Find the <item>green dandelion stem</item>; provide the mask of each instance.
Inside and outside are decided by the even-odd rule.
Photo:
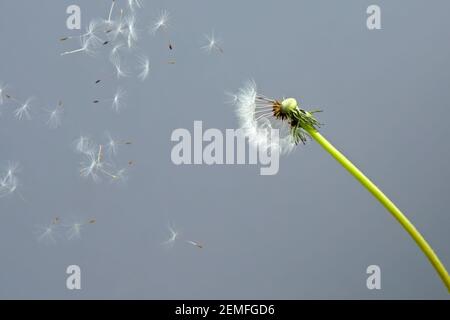
[[[410,221],[386,195],[371,181],[364,174],[313,127],[306,127],[304,130],[329,153],[363,185],[398,221],[410,235],[414,240],[429,260],[439,275],[450,294],[450,277],[445,267],[429,244]]]

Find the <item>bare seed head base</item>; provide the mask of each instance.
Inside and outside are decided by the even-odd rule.
[[[269,123],[270,128],[284,127],[288,127],[292,143],[296,144],[300,143],[306,143],[308,136],[314,140],[321,146],[357,180],[388,210],[410,235],[429,260],[435,269],[450,293],[450,277],[448,272],[443,264],[432,248],[421,234],[410,221],[390,199],[361,171],[346,157],[329,142],[319,131],[320,124],[315,117],[314,113],[319,111],[307,111],[300,108],[296,100],[292,98],[281,100],[271,99],[257,93],[256,86],[252,81],[234,97],[237,108],[237,112],[242,128],[245,132],[255,135],[250,137],[250,142],[259,144],[259,147],[267,143],[266,139],[262,139],[258,137],[262,119],[266,130]],[[283,152],[283,145],[275,146]],[[274,148],[272,142],[270,148]]]

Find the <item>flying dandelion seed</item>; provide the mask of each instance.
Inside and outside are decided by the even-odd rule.
[[[85,222],[80,222],[76,221],[68,225],[64,226],[68,228],[66,234],[68,240],[76,240],[81,238],[81,235],[82,231],[86,226],[94,224],[96,222],[95,218]]]
[[[138,77],[141,81],[145,81],[147,78],[149,74],[150,68],[150,62],[148,58],[149,57],[141,56],[139,57],[138,58],[139,62],[139,66],[138,67],[140,71],[139,75],[138,73]]]
[[[135,11],[137,7],[138,8],[142,8],[143,6],[140,0],[127,0],[128,2],[128,6],[131,11]]]
[[[6,171],[3,176],[0,176],[0,198],[3,197],[13,194],[17,189],[18,183],[17,173],[19,169],[19,165],[15,163],[11,163],[8,167]]]
[[[124,168],[116,171],[114,171],[113,165],[109,163],[104,160],[103,147],[101,144],[96,152],[94,148],[93,148],[83,153],[84,157],[85,157],[81,164],[80,175],[85,178],[91,178],[95,182],[100,182],[103,175],[111,179],[111,181],[124,181],[126,177]]]
[[[207,43],[206,45],[202,47],[202,49],[209,53],[211,53],[214,51],[221,53],[225,53],[224,52],[222,48],[221,40],[217,39],[215,36],[214,31],[210,34],[212,35],[205,35],[206,40],[207,38]]]
[[[163,10],[160,14],[156,21],[154,23],[151,29],[151,33],[155,34],[159,32],[160,30],[164,34],[167,39],[168,37],[167,30],[169,26],[169,14],[167,11]],[[173,50],[173,46],[172,42],[168,39],[168,46],[169,50]]]
[[[112,103],[112,107],[114,111],[118,113],[123,107],[123,103],[122,101],[126,93],[125,92],[122,88],[118,88],[118,89],[115,94]]]
[[[133,43],[138,41],[138,35],[136,27],[136,18],[134,15],[130,15],[125,18],[125,22],[128,30],[127,40],[128,48],[132,48],[133,47]]]
[[[48,114],[49,112],[49,117],[47,121],[47,125],[48,125],[50,129],[55,129],[61,126],[63,113],[64,112],[61,100],[56,107],[52,110],[47,110]]]
[[[6,91],[8,87],[8,86],[2,83],[0,85],[0,105],[3,105],[5,101],[5,99],[9,98],[8,97],[8,93],[7,95]]]
[[[33,99],[34,98],[30,98],[28,99],[14,111],[14,116],[19,120],[21,120],[25,118],[29,120],[31,120],[31,113],[30,115],[31,107],[31,103]]]
[[[119,141],[114,139],[109,132],[106,132],[106,136],[108,141],[106,145],[107,147],[107,151],[110,156],[116,156],[118,153],[119,147],[125,145],[131,145],[132,143],[128,141]]]
[[[100,43],[104,41],[95,33],[97,33],[101,30],[102,26],[100,22],[93,20],[89,23],[85,33],[80,35],[74,36],[67,36],[60,38],[60,41],[66,41],[72,39],[79,39],[80,41],[87,40],[93,45]]]
[[[117,155],[118,151],[118,142],[114,139],[112,137],[109,133],[106,133],[108,139],[107,148],[108,146],[108,151],[110,155]]]
[[[112,16],[115,5],[115,0],[112,0],[112,3],[110,8],[107,22],[110,23],[112,22]]]
[[[92,37],[87,37],[89,38],[84,38],[81,40],[82,44],[81,48],[70,51],[68,51],[61,53],[61,56],[69,55],[77,53],[82,53],[91,54],[93,53],[93,49],[95,42]]]
[[[173,227],[169,225],[168,227],[170,235],[169,236],[168,240],[165,241],[161,244],[172,247],[175,243],[178,238],[179,234],[178,233]]]
[[[115,69],[115,72],[118,79],[129,76],[129,74],[122,66],[122,64],[120,56],[116,55],[113,55],[110,60]]]
[[[89,152],[91,149],[92,151],[93,143],[89,137],[84,136],[80,136],[80,137],[76,139],[74,143],[75,145],[75,150],[76,152],[84,154]]]
[[[292,98],[278,100],[265,97],[257,92],[255,83],[251,82],[236,95],[236,109],[240,124],[252,142],[258,145],[269,145],[271,149],[276,148],[288,153],[296,144],[305,143],[308,137],[315,141],[339,163],[377,199],[396,219],[414,240],[433,266],[448,290],[450,290],[450,275],[443,264],[432,248],[425,239],[409,220],[387,196],[362,172],[338,150],[319,132],[320,124],[313,114],[320,111],[307,111],[300,108],[296,99]],[[267,132],[274,128],[280,128],[280,142],[272,141],[268,144]]]
[[[40,242],[47,244],[54,244],[56,241],[56,232],[57,224],[51,223],[46,226],[37,226],[37,240]]]
[[[111,50],[110,57],[109,57],[112,64],[114,65],[119,58],[120,61],[120,52],[124,47],[125,49],[125,44],[123,43],[119,43],[115,45],[114,45],[112,49]]]
[[[169,224],[168,228],[169,232],[169,238],[161,244],[168,246],[169,247],[173,247],[175,243],[177,240],[181,240],[186,243],[190,245],[194,246],[201,249],[203,248],[203,245],[195,241],[189,240],[184,240],[180,239],[180,235],[179,232],[174,229],[174,227]]]
[[[199,243],[194,241],[188,240],[186,240],[186,244],[187,243],[200,249],[204,248],[202,247],[204,246]]]
[[[169,13],[163,9],[157,19],[154,23],[151,29],[151,32],[154,34],[161,30],[165,30],[168,28],[169,18]]]
[[[93,100],[93,104],[98,104],[102,102],[111,102],[111,108],[118,114],[123,107],[124,109],[124,105],[123,101],[126,95],[126,91],[119,87],[115,93],[113,98],[103,99],[97,99]]]

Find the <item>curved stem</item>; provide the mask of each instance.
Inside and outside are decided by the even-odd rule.
[[[437,272],[450,293],[450,277],[445,267],[440,260],[431,247],[420,233],[408,219],[387,196],[354,165],[316,130],[313,128],[309,128],[305,129],[313,139],[317,142],[328,152],[346,169],[384,206],[398,221],[410,235],[414,240],[429,260]]]

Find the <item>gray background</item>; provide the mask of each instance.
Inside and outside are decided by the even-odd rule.
[[[21,193],[25,200],[17,196],[0,199],[0,298],[246,298],[266,299],[339,298],[449,298],[432,266],[397,222],[319,146],[312,142],[282,159],[278,176],[260,176],[258,166],[174,166],[170,159],[172,131],[177,128],[192,129],[194,120],[203,120],[205,128],[234,128],[238,125],[232,107],[226,104],[225,91],[235,91],[248,79],[254,78],[264,94],[275,97],[296,96],[305,107],[324,108],[320,118],[326,125],[321,132],[356,163],[402,208],[439,254],[445,264],[450,267],[449,200],[450,156],[449,137],[450,66],[449,1],[184,1],[144,1],[147,6],[138,13],[142,39],[139,48],[150,56],[152,68],[148,81],[142,83],[133,78],[117,81],[104,55],[59,57],[59,53],[73,46],[59,43],[58,38],[69,33],[65,26],[67,5],[80,4],[84,28],[92,17],[106,17],[110,1],[47,1],[1,0],[0,5],[0,80],[9,84],[15,96],[37,98],[33,121],[16,121],[8,110],[0,117],[0,161],[4,166],[9,159],[21,162]],[[73,152],[72,140],[84,133],[99,141],[106,130],[135,144],[121,152],[118,162],[136,161],[125,186],[87,182],[78,176],[79,156]],[[81,240],[71,242],[61,237],[53,246],[36,241],[35,226],[48,224],[54,216],[96,218],[98,223],[85,229]],[[145,30],[162,8],[171,12],[170,38],[176,48],[170,53],[162,36],[149,36]],[[118,116],[106,106],[92,106],[91,99],[111,95],[119,83],[128,91],[127,108]],[[203,251],[179,242],[171,250],[160,246],[167,236],[167,224],[170,219],[187,238],[203,242]],[[49,130],[39,109],[55,104],[61,98],[67,110],[60,130]],[[65,289],[66,266],[77,263],[82,269],[82,290],[75,292]],[[382,6],[382,31],[369,31],[366,27],[366,7],[374,2]],[[203,35],[214,30],[223,41],[224,55],[202,53]],[[366,287],[366,266],[377,263],[382,269],[382,291],[369,291]],[[104,79],[100,87],[92,84],[97,78]],[[176,59],[176,65],[167,65],[168,59]]]

